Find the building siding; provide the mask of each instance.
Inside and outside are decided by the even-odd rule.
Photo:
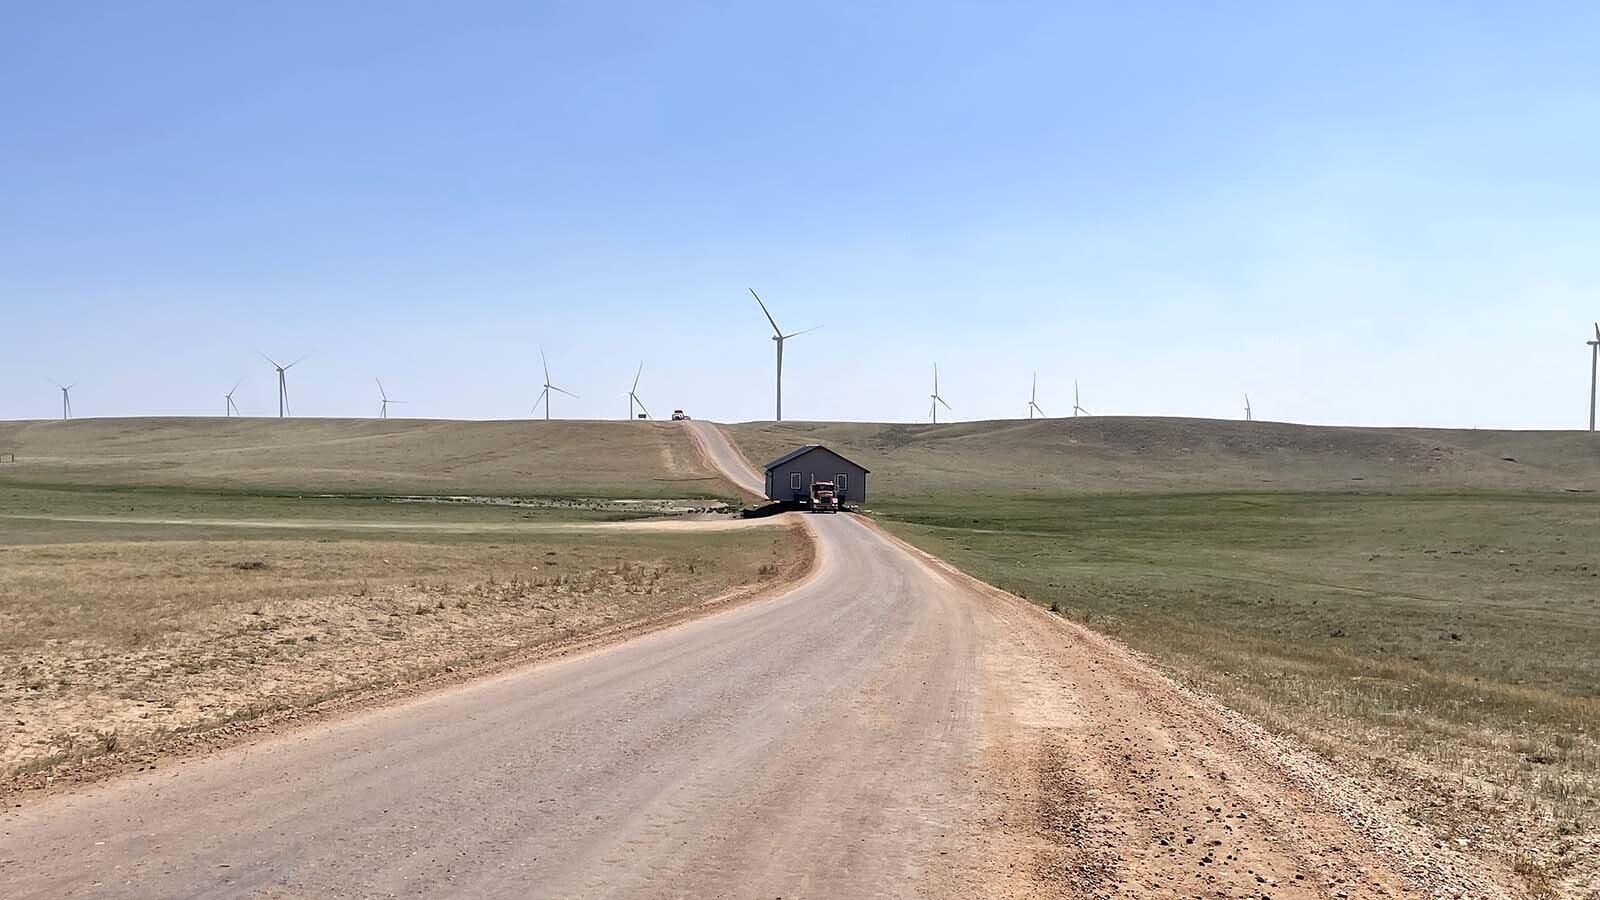
[[[809,499],[810,485],[815,481],[833,481],[837,484],[837,475],[845,475],[844,488],[836,492],[843,503],[864,503],[866,498],[867,470],[824,447],[816,447],[802,455],[766,470],[766,494],[769,499],[784,501]],[[792,487],[797,476],[799,487],[798,491]]]

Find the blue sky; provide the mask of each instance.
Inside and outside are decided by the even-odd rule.
[[[289,374],[296,415],[373,415],[377,375],[414,415],[489,419],[525,416],[539,389],[538,347],[577,400],[557,398],[557,416],[621,417],[633,369],[643,360],[645,402],[727,421],[771,417],[772,343],[746,287],[760,291],[786,329],[825,326],[791,343],[785,370],[786,417],[913,421],[925,417],[933,361],[958,419],[1021,415],[1033,370],[1048,413],[1068,413],[1074,377],[1091,412],[1238,417],[1247,390],[1261,417],[1318,423],[1569,428],[1585,423],[1590,325],[1600,311],[1600,8],[1590,4],[834,4],[812,9],[771,4],[0,4],[0,419],[58,415],[53,379],[73,382],[77,415],[216,414],[235,380],[247,415],[273,408],[273,373],[253,352],[307,360]]]

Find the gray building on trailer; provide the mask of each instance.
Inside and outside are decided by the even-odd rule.
[[[832,481],[835,485],[836,495],[842,503],[861,503],[865,501],[868,469],[821,445],[810,443],[765,464],[765,489],[767,498],[777,501],[809,501],[811,483],[819,481]]]

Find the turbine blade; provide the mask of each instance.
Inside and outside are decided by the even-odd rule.
[[[954,411],[947,402],[941,397],[936,397],[937,402],[941,404],[948,410]]]
[[[636,377],[631,390],[630,389],[630,394],[637,389],[642,373],[643,363],[642,360],[636,373]]]
[[[386,401],[388,400],[387,396],[380,379],[375,379],[375,381],[380,390],[380,394],[383,400]]]
[[[783,334],[761,299],[752,288],[747,288],[757,301],[773,328],[775,333],[781,338]]]
[[[300,362],[309,357],[310,353],[307,353],[298,358],[287,366],[283,367],[286,370],[296,365]]]
[[[639,406],[648,418],[652,418],[642,401],[634,395],[630,394],[632,398]]]
[[[819,330],[824,326],[819,325],[805,330],[781,336],[786,340],[788,339]]]
[[[547,359],[541,346],[540,351],[545,378],[545,382],[547,387],[550,380]]]
[[[536,413],[540,406],[546,399],[548,395],[548,388],[540,393],[534,405],[530,410],[530,415]]]
[[[562,393],[570,397],[577,399],[578,395],[571,393],[571,392],[553,385],[546,386],[551,390],[553,390]]]
[[[273,359],[257,349],[257,354],[270,363],[275,369],[282,369]]]

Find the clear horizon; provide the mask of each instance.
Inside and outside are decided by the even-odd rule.
[[[73,383],[74,416],[220,415],[230,385],[244,415],[275,414],[274,373],[255,353],[305,361],[289,372],[290,408],[302,417],[376,417],[380,377],[404,418],[525,419],[541,388],[540,346],[549,354],[557,418],[622,419],[636,366],[648,410],[735,422],[772,418],[772,331],[747,289],[756,289],[786,332],[821,326],[787,345],[783,406],[786,420],[926,421],[935,362],[951,420],[1024,418],[1033,372],[1046,413],[1069,415],[1075,378],[1092,413],[1241,419],[1246,392],[1259,419],[1330,425],[1578,430],[1587,426],[1592,325],[1600,316],[1600,179],[1592,162],[1600,134],[1600,9],[1574,4],[1196,10],[1177,6],[883,4],[803,10],[601,4],[572,9],[485,2],[462,7],[204,9],[159,3],[134,9],[12,8],[0,13],[0,101],[10,133],[0,147],[5,202],[0,205],[0,419],[59,418],[58,382]]]

